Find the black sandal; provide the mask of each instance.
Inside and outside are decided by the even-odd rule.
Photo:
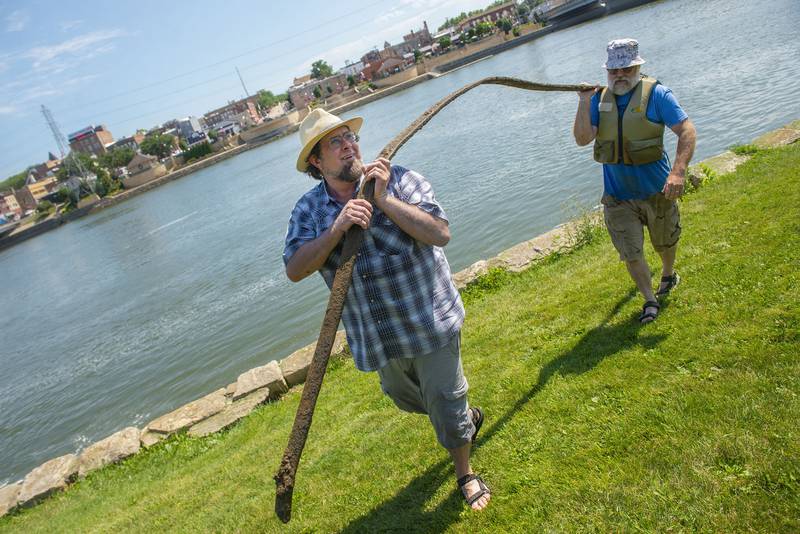
[[[484,421],[484,415],[481,409],[477,407],[470,407],[469,410],[471,419],[475,427],[475,431],[473,433],[471,437],[471,442],[475,442],[476,438],[481,427]]]
[[[642,311],[639,317],[639,323],[646,324],[655,320],[661,307],[657,301],[646,301],[643,306]],[[646,308],[655,308],[657,312],[648,312]]]
[[[677,272],[673,272],[673,274],[669,276],[663,276],[661,279],[661,284],[668,284],[656,292],[656,297],[663,297],[668,295],[673,288],[677,286],[680,281],[680,277]]]
[[[458,488],[461,492],[464,499],[470,507],[480,498],[485,495],[491,495],[491,491],[482,479],[481,477],[473,473],[461,477],[457,481]],[[475,479],[478,483],[480,489],[474,494],[471,497],[467,498],[463,491],[463,486]]]

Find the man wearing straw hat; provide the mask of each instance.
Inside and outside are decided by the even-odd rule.
[[[607,45],[608,59],[604,66],[607,70],[608,88],[580,92],[573,133],[578,146],[584,146],[594,140],[594,160],[603,163],[604,189],[602,201],[606,226],[620,257],[645,300],[639,320],[643,324],[655,320],[660,310],[659,298],[666,297],[680,280],[674,268],[677,246],[681,231],[677,200],[683,194],[687,168],[694,151],[696,135],[694,126],[670,90],[654,79],[640,74],[640,66],[646,62],[639,54],[638,42],[633,39],[617,39]],[[645,225],[648,231],[652,245],[661,258],[661,280],[655,294],[652,287],[650,269],[643,252]],[[676,154],[672,166],[663,147],[663,133],[666,124],[678,137]]]
[[[450,239],[448,221],[427,180],[419,174],[381,159],[363,164],[357,137],[363,121],[360,117],[344,120],[319,108],[312,111],[300,125],[301,148],[296,167],[320,182],[298,200],[291,214],[283,254],[287,277],[296,282],[318,270],[330,289],[339,263],[344,233],[354,224],[365,229],[364,240],[357,254],[353,277],[342,315],[348,342],[357,369],[378,372],[382,389],[402,411],[427,414],[440,444],[447,449],[453,459],[458,486],[471,509],[485,509],[491,496],[483,480],[472,472],[469,460],[471,446],[484,419],[481,409],[467,405],[468,385],[461,366],[460,332],[465,312],[442,248]],[[375,180],[374,205],[355,197],[363,181]]]

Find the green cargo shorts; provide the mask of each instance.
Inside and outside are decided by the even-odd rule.
[[[468,384],[463,373],[460,354],[460,332],[443,347],[431,353],[416,357],[391,359],[388,364],[378,370],[382,390],[403,411],[428,415],[440,444],[447,449],[454,449],[469,443],[475,428],[470,416],[467,400]]]
[[[660,192],[643,200],[619,200],[609,195],[603,196],[601,202],[604,207],[604,217],[606,226],[612,241],[622,261],[630,261],[644,259],[643,247],[644,241],[643,228],[647,226],[651,243],[658,253],[676,245],[681,235],[680,218],[677,201],[668,199]]]

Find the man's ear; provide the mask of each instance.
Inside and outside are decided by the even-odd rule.
[[[308,163],[316,168],[321,171],[321,164],[320,159],[317,155],[311,154],[307,159]]]

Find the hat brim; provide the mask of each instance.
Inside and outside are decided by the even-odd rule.
[[[609,63],[607,62],[603,64],[603,68],[610,69],[624,68],[641,65],[647,62],[643,58],[639,57],[634,59],[626,65],[616,66],[609,66]]]
[[[306,172],[309,165],[307,160],[315,145],[324,137],[334,130],[343,126],[347,126],[353,132],[358,133],[363,123],[363,117],[355,117],[350,119],[337,123],[319,133],[307,142],[299,154],[296,165],[297,170],[301,172]]]

